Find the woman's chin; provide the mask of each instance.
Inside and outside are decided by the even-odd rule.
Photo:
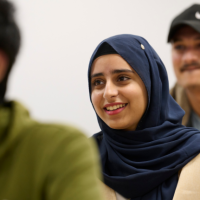
[[[107,123],[104,121],[110,128],[118,130],[130,131],[134,131],[136,129],[137,125],[137,123],[131,124],[126,123],[114,122],[109,122]]]
[[[114,123],[109,123],[107,124],[110,128],[118,130],[125,130],[129,128],[130,127],[126,125],[128,124],[124,125],[126,124]]]

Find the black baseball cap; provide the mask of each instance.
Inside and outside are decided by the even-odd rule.
[[[185,10],[176,17],[174,19],[171,24],[168,36],[167,42],[170,42],[174,34],[181,26],[186,25],[190,26],[191,27],[196,30],[196,31],[200,33],[200,4],[194,4]]]

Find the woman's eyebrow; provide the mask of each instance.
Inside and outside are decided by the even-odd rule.
[[[119,69],[117,70],[113,70],[112,73],[113,74],[125,72],[132,73],[134,73],[134,71],[126,69]]]
[[[114,70],[113,69],[112,74],[121,73],[123,72],[134,73],[134,71],[126,69],[117,69],[119,70]],[[92,78],[100,76],[104,76],[104,74],[102,73],[98,73],[91,75],[91,79]]]
[[[99,76],[103,76],[103,73],[97,73],[92,75],[91,74],[91,78],[98,77]]]

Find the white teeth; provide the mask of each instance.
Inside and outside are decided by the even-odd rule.
[[[107,110],[112,110],[110,111],[115,110],[117,109],[125,106],[125,104],[119,104],[117,105],[106,107]]]

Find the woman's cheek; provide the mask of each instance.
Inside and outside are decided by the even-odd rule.
[[[101,107],[102,92],[98,91],[93,91],[91,96],[92,102],[96,111],[97,113],[98,111]]]
[[[142,97],[141,96],[141,88],[136,84],[130,84],[130,85],[124,88],[123,89],[122,93],[128,98],[126,99],[134,100],[134,98]]]

